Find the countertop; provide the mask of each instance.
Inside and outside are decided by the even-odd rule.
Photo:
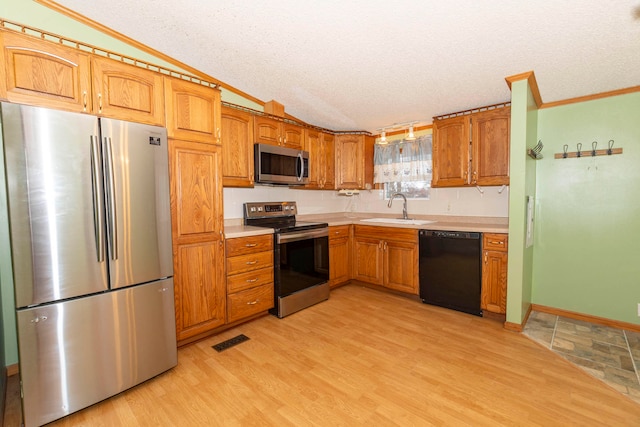
[[[508,218],[498,217],[446,216],[410,215],[412,219],[435,221],[431,223],[422,225],[414,224],[402,224],[382,222],[366,222],[361,220],[372,218],[383,218],[396,219],[398,215],[391,215],[364,213],[331,213],[329,214],[297,215],[297,219],[301,221],[319,221],[326,222],[331,226],[348,225],[352,224],[376,226],[450,231],[460,231],[490,233],[508,233]],[[233,238],[269,234],[273,233],[273,229],[242,225],[243,219],[225,220],[224,233],[226,238]]]

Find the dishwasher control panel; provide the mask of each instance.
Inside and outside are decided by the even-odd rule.
[[[480,233],[474,232],[443,231],[421,230],[419,235],[423,236],[439,238],[469,239],[480,239]]]

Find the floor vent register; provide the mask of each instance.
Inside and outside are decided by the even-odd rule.
[[[236,345],[246,341],[250,338],[244,335],[245,334],[241,334],[237,336],[212,346],[212,348],[216,350],[217,352],[221,352]]]

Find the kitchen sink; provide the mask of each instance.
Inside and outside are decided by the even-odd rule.
[[[384,223],[415,225],[423,225],[433,223],[436,221],[424,220],[413,219],[391,218],[371,218],[367,219],[363,219],[359,221],[363,222]]]

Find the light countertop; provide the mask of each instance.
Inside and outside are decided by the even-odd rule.
[[[331,213],[327,214],[298,215],[297,219],[301,221],[319,221],[326,222],[331,226],[348,225],[353,224],[388,227],[422,229],[446,231],[457,231],[491,233],[508,233],[508,218],[498,217],[448,216],[411,215],[412,219],[435,221],[428,224],[404,224],[381,222],[366,222],[361,220],[372,218],[385,218],[396,219],[398,215],[391,215],[364,213]],[[273,233],[273,229],[242,225],[243,219],[231,219],[225,221],[224,233],[226,238],[233,238],[269,234]]]

